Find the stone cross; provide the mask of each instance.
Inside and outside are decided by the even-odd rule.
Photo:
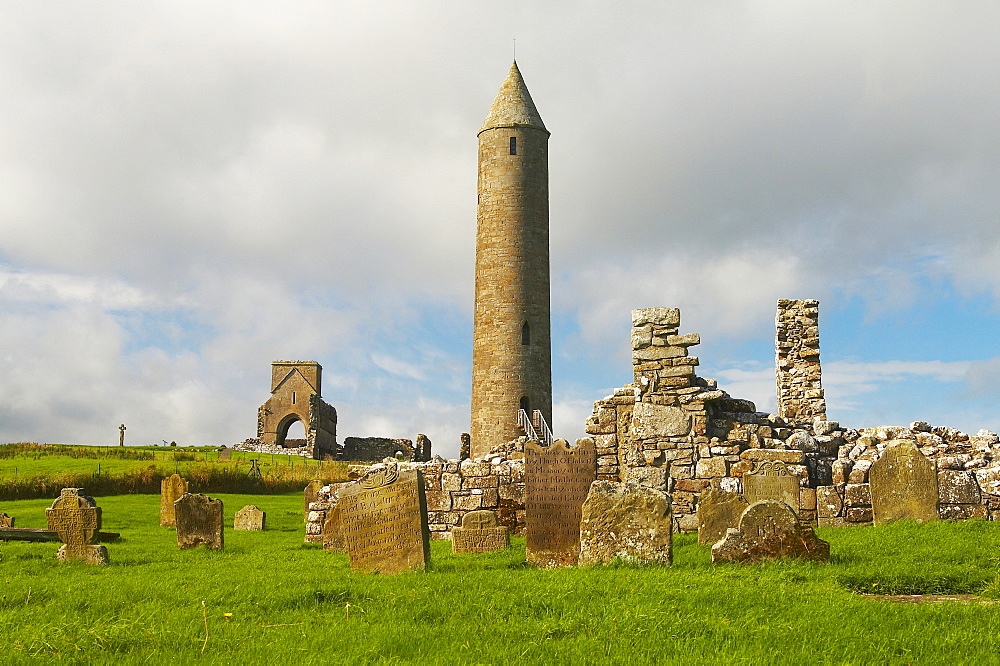
[[[119,425],[120,437],[120,446],[124,446],[124,440],[125,432],[127,428],[124,424]]]
[[[79,559],[94,564],[105,564],[109,561],[106,548],[98,543],[101,524],[101,510],[82,488],[63,488],[59,497],[55,500],[51,508],[45,510],[49,529],[56,532],[64,545],[59,549],[57,556],[59,560]]]

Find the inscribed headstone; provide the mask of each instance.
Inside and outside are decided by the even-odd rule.
[[[234,530],[249,531],[262,531],[265,529],[266,517],[266,513],[258,508],[254,505],[248,505],[236,512],[234,519]]]
[[[591,484],[596,478],[596,448],[592,439],[586,438],[578,441],[576,447],[570,447],[567,441],[559,438],[548,448],[530,440],[525,446],[525,492],[526,552],[528,562],[543,567],[571,566],[577,564],[580,550],[580,523],[583,505]]]
[[[311,480],[304,489],[304,518],[307,522],[310,509],[310,505],[317,500],[320,490],[324,487],[324,483],[320,480]]]
[[[160,526],[175,526],[174,503],[184,494],[188,492],[188,482],[178,474],[174,474],[161,481],[161,493]]]
[[[786,504],[771,499],[752,504],[744,511],[740,519],[738,528],[730,528],[725,537],[712,546],[712,562],[752,562],[780,558],[794,558],[824,561],[829,559],[829,543],[819,539],[811,527],[801,524],[795,512]]]
[[[697,513],[698,525],[698,540],[700,544],[709,543],[713,544],[726,535],[728,529],[738,525],[741,515],[749,505],[746,499],[735,492],[728,492],[713,488],[701,494],[698,499]]]
[[[5,513],[0,513],[0,528],[11,528],[15,526],[15,518],[10,516]]]
[[[223,525],[223,503],[218,498],[214,500],[202,494],[185,493],[174,503],[176,522],[178,547],[182,549],[192,548],[204,543],[209,549],[223,549],[224,544]]]
[[[670,496],[659,490],[633,482],[617,482],[601,480],[593,482],[583,506],[580,527],[580,551],[579,564],[584,566],[612,562],[615,558],[635,562],[670,564],[672,560],[672,509]]]
[[[339,493],[338,505],[341,512],[341,531],[352,569],[364,573],[377,572],[388,574],[424,570],[430,557],[425,494],[423,477],[420,471],[401,471],[395,464],[376,468],[357,482],[342,488]]]
[[[109,560],[106,547],[98,544],[101,524],[101,510],[96,504],[92,497],[88,496],[82,488],[62,488],[60,495],[46,511],[48,529],[56,532],[64,545],[58,550],[57,557],[61,561],[77,559],[93,564],[107,564]]]
[[[778,461],[761,461],[752,472],[742,477],[743,489],[743,495],[749,505],[764,500],[774,500],[784,503],[798,513],[800,487],[798,477],[789,472],[784,462]]]
[[[938,520],[938,480],[934,463],[923,455],[912,440],[893,440],[887,444],[879,459],[872,464],[869,472],[870,492],[874,523],[883,524],[902,519],[910,519],[922,522]]]
[[[499,525],[496,513],[490,510],[477,510],[468,512],[463,516],[461,526],[452,528],[452,544],[454,553],[473,553],[486,552],[505,549],[510,545],[509,531],[506,526]]]

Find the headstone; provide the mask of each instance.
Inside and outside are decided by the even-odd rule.
[[[560,438],[547,448],[531,440],[525,446],[525,488],[526,556],[529,563],[543,567],[573,566],[577,564],[580,550],[580,523],[583,505],[592,483],[596,478],[596,448],[592,439],[586,438],[578,441],[576,447],[570,447],[567,441]]]
[[[161,481],[160,526],[175,526],[174,503],[184,494],[188,492],[188,482],[182,478],[179,474],[174,474]]]
[[[204,544],[210,549],[222,550],[224,545],[223,530],[223,503],[218,498],[214,500],[202,494],[185,493],[174,503],[176,522],[178,548],[183,549],[191,548]]]
[[[600,480],[593,482],[582,508],[580,531],[580,565],[604,564],[619,559],[634,562],[670,564],[672,560],[672,513],[670,496],[659,490],[636,483]]]
[[[921,453],[913,440],[893,440],[887,444],[879,459],[872,464],[869,473],[870,490],[874,524],[879,525],[902,519],[910,519],[922,522],[938,520],[938,481],[934,463]]]
[[[510,544],[509,531],[506,526],[499,525],[496,513],[490,510],[475,510],[467,513],[463,516],[461,526],[452,528],[452,544],[454,553],[478,553],[506,549]]]
[[[352,570],[365,573],[376,572],[387,574],[424,570],[430,557],[426,505],[423,476],[420,471],[400,471],[397,465],[390,464],[383,467],[377,467],[356,482],[342,488],[339,493],[338,505],[340,509],[341,531]]]
[[[15,518],[10,516],[5,513],[0,513],[0,528],[11,528],[15,526]]]
[[[762,461],[751,472],[742,476],[743,494],[749,505],[764,500],[774,500],[784,503],[798,513],[800,487],[798,477],[789,472],[784,461]]]
[[[254,505],[248,505],[236,512],[234,519],[234,530],[249,531],[262,531],[265,529],[266,517],[266,513],[258,508]]]
[[[64,545],[57,551],[57,558],[61,561],[77,559],[92,564],[107,564],[109,559],[106,547],[98,544],[101,523],[101,510],[96,504],[92,497],[88,496],[82,488],[62,488],[60,495],[45,512],[49,530],[55,531]]]
[[[712,546],[712,562],[742,562],[746,563],[781,558],[793,558],[824,561],[829,559],[829,543],[819,539],[811,527],[801,524],[795,512],[786,504],[773,500],[764,500],[751,505],[743,512],[737,528],[730,528],[725,536]]]
[[[345,546],[342,528],[341,513],[339,502],[334,504],[327,510],[322,527],[322,532],[321,534],[323,547],[324,551],[345,552]]]
[[[311,480],[304,489],[304,520],[308,520],[308,516],[310,511],[310,505],[317,500],[320,490],[324,487],[324,483],[320,480]]]
[[[703,544],[707,543],[713,544],[726,535],[728,529],[738,525],[741,515],[749,505],[746,499],[735,492],[728,492],[713,488],[701,494],[698,499],[697,513],[698,525],[698,543]]]

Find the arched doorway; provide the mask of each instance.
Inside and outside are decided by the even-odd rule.
[[[276,433],[275,445],[289,448],[299,448],[307,445],[307,440],[305,428],[300,418],[294,414],[290,414],[280,423]]]

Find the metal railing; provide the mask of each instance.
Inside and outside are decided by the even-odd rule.
[[[546,445],[551,445],[554,440],[553,434],[550,429],[542,414],[538,409],[533,412],[533,424],[537,433],[539,433],[542,440]]]
[[[517,418],[518,426],[522,428],[529,440],[538,440],[538,436],[530,418],[525,410],[519,408]]]

